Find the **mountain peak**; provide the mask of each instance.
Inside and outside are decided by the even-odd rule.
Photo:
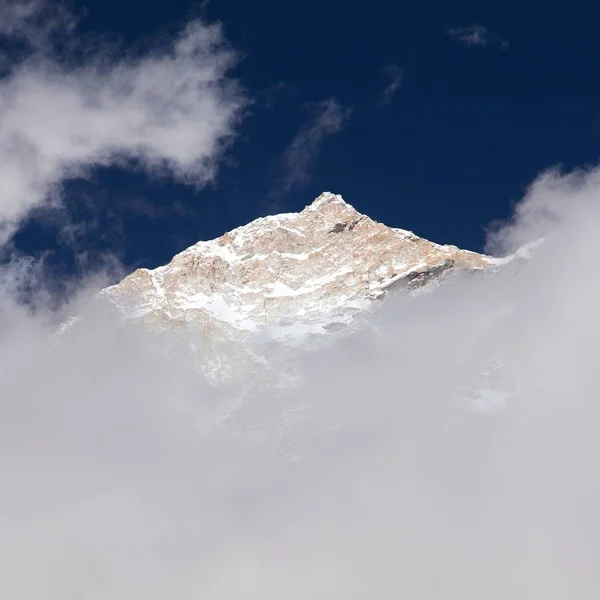
[[[345,201],[341,195],[336,194],[329,192],[323,192],[310,204],[303,211],[307,211],[330,212],[334,211],[341,212],[346,212],[351,211],[356,213],[355,209]]]
[[[341,195],[335,194],[327,191],[322,193],[316,198],[313,201],[308,207],[317,210],[325,206],[328,206],[334,204],[340,204],[348,206]]]
[[[374,299],[384,296],[392,285],[413,289],[438,281],[447,273],[459,269],[482,269],[489,265],[487,257],[430,242],[406,231],[388,227],[359,213],[339,195],[324,192],[301,212],[263,217],[227,233],[216,240],[199,242],[175,256],[169,264],[154,270],[138,269],[119,284],[101,293],[126,317],[142,321],[151,328],[186,331],[189,336],[193,330],[206,342],[206,352],[215,350],[220,340],[233,340],[239,345],[259,332],[273,339],[299,340],[350,324],[356,314],[368,309]]]

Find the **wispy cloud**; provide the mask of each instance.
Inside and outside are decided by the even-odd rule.
[[[282,175],[272,192],[275,196],[288,192],[294,188],[307,182],[310,176],[310,170],[319,155],[324,139],[328,136],[341,132],[351,113],[350,109],[342,107],[334,97],[309,105],[310,117],[301,127],[284,154],[282,164]]]
[[[151,202],[142,196],[133,196],[126,199],[122,207],[125,210],[151,220],[162,218],[168,216],[189,217],[194,215],[194,211],[187,207],[181,200],[177,199],[166,205],[159,205]]]
[[[204,185],[215,177],[221,156],[235,135],[246,101],[242,90],[228,75],[238,56],[228,44],[219,25],[192,20],[169,44],[161,44],[143,55],[116,54],[100,42],[90,44],[95,50],[79,48],[85,63],[73,52],[77,45],[73,19],[65,12],[54,12],[55,3],[32,0],[23,4],[0,2],[0,33],[25,48],[0,82],[0,179],[0,222],[6,235],[22,215],[60,190],[62,179],[84,175],[92,167],[115,165],[144,169],[151,174],[171,176],[198,186]],[[54,39],[61,39],[61,52],[54,51]]]
[[[257,94],[262,98],[265,108],[270,109],[275,107],[281,95],[288,89],[288,85],[283,81],[278,81],[276,84],[272,85]]]
[[[2,17],[0,21],[0,35],[20,42],[33,49],[40,50],[48,45],[55,36],[70,32],[77,25],[78,17],[68,9],[69,2],[60,3],[47,0],[0,0],[0,13]]]
[[[389,65],[384,67],[382,71],[388,83],[383,91],[379,104],[384,106],[390,104],[397,91],[402,85],[404,74],[404,69],[403,69],[397,65]]]
[[[467,27],[453,28],[449,28],[446,32],[449,37],[461,43],[467,47],[478,47],[482,48],[490,46],[498,46],[505,48],[509,45],[505,37],[498,33],[491,31],[482,25],[474,24]]]

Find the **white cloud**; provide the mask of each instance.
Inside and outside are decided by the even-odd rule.
[[[481,25],[475,24],[471,26],[458,28],[448,28],[447,35],[451,38],[459,42],[468,47],[486,47],[492,45],[497,45],[503,48],[508,46],[507,40],[501,35],[491,31]]]
[[[494,276],[459,279],[413,299],[388,298],[370,328],[333,348],[306,355],[300,352],[291,362],[307,379],[301,389],[275,392],[263,387],[250,397],[238,388],[217,392],[187,370],[185,347],[169,361],[160,340],[118,324],[98,309],[61,341],[48,344],[45,314],[29,315],[3,299],[0,317],[0,465],[4,487],[0,500],[0,580],[6,597],[34,600],[42,598],[240,598],[262,599],[449,598],[503,600],[507,598],[594,599],[600,592],[597,564],[600,487],[595,476],[600,452],[597,362],[600,356],[600,283],[594,269],[600,250],[600,169],[563,175],[556,172],[539,177],[517,209],[512,223],[495,233],[494,243],[505,248],[545,235],[545,241],[526,265]],[[485,385],[485,372],[500,361],[505,366],[492,376],[509,394],[506,408],[495,415],[468,412],[469,389]]]
[[[275,84],[270,86],[264,90],[260,91],[258,95],[262,98],[265,108],[269,109],[273,109],[279,101],[281,96],[284,92],[288,91],[288,85],[283,81],[279,81]]]
[[[493,276],[459,279],[413,299],[389,298],[366,330],[332,348],[292,357],[290,366],[304,374],[305,384],[294,390],[213,389],[189,370],[190,354],[174,342],[168,357],[164,340],[117,322],[96,303],[87,304],[85,320],[61,338],[51,337],[56,321],[80,310],[99,281],[83,282],[71,305],[57,316],[41,293],[31,312],[17,303],[21,286],[35,287],[39,264],[17,260],[1,269],[0,299],[0,589],[3,596],[23,600],[133,598],[279,599],[418,598],[424,599],[599,598],[600,582],[597,566],[600,489],[596,476],[600,452],[597,362],[600,358],[600,283],[594,267],[600,248],[600,167],[563,174],[553,169],[534,181],[509,224],[494,230],[489,246],[503,252],[544,236],[528,264]],[[151,170],[158,166],[200,183],[210,177],[221,138],[202,122],[221,95],[231,103],[221,123],[233,127],[238,104],[229,95],[221,67],[208,68],[206,97],[197,57],[177,48],[164,54],[70,71],[38,56],[20,66],[1,92],[18,113],[0,109],[0,149],[14,129],[20,157],[31,155],[31,177],[12,189],[38,191],[35,201],[25,200],[2,212],[5,218],[31,207],[64,177],[92,165],[134,156]],[[324,136],[339,131],[348,115],[334,100],[322,103],[291,145],[293,184],[303,181]],[[495,415],[468,411],[474,391],[492,382],[508,393],[506,408]],[[199,38],[221,34],[197,23],[176,43],[213,57]],[[181,126],[198,115],[204,142],[194,145]],[[152,80],[155,74],[173,85],[175,100]],[[63,111],[73,111],[79,129],[71,127]],[[32,117],[34,121],[18,126],[17,115]],[[36,93],[55,110],[39,108]],[[134,141],[126,141],[116,125],[121,124]],[[192,148],[198,168],[183,150]],[[144,124],[159,135],[148,139]]]
[[[38,50],[49,43],[52,35],[59,31],[67,31],[75,26],[77,19],[67,8],[67,2],[60,4],[46,0],[0,0],[0,11],[2,18],[0,22],[0,35],[19,40]]]
[[[1,4],[2,33],[27,40],[31,49],[0,83],[0,217],[6,231],[28,210],[59,191],[60,182],[66,178],[80,176],[93,167],[111,165],[138,165],[153,174],[167,174],[200,187],[215,177],[220,157],[235,134],[245,103],[243,92],[227,74],[236,61],[236,54],[227,44],[220,25],[208,25],[199,21],[190,22],[168,46],[161,46],[142,56],[115,56],[102,47],[95,52],[80,48],[85,64],[78,64],[76,57],[51,53],[50,35],[69,36],[69,21],[59,15],[52,21],[53,12],[46,16],[52,5],[36,1],[22,5]],[[41,26],[52,22],[50,33]]]
[[[380,105],[388,105],[391,101],[402,84],[405,70],[396,65],[390,65],[383,69],[384,74],[388,80],[388,83],[383,92],[380,101]]]
[[[282,166],[283,175],[280,179],[276,188],[278,193],[287,193],[293,188],[303,184],[309,179],[310,171],[320,152],[325,137],[341,132],[351,113],[351,109],[343,108],[336,99],[330,98],[310,105],[311,116],[301,127],[284,154]]]
[[[508,226],[502,226],[496,231],[491,231],[488,240],[489,251],[504,253],[513,251],[532,239],[539,239],[556,229],[557,222],[562,224],[561,232],[565,231],[568,223],[572,223],[574,219],[579,219],[581,214],[587,215],[596,211],[600,192],[600,168],[581,168],[565,173],[558,166],[541,173],[529,187],[523,201],[516,206],[512,223]],[[578,225],[583,224],[577,221]]]

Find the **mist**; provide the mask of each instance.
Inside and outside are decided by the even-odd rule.
[[[360,331],[317,351],[300,351],[289,361],[303,382],[287,389],[255,385],[252,375],[234,387],[214,387],[189,366],[187,347],[175,339],[167,352],[160,337],[122,322],[109,312],[95,311],[63,335],[55,335],[57,317],[39,303],[33,313],[6,294],[2,300],[0,352],[0,471],[3,483],[0,504],[0,590],[5,597],[23,600],[134,598],[399,598],[598,598],[600,582],[596,567],[598,552],[599,455],[597,384],[599,283],[593,268],[599,250],[598,169],[572,174],[542,173],[516,208],[513,219],[490,234],[490,247],[506,253],[538,239],[529,258],[510,262],[495,273],[456,279],[412,297],[388,297]]]

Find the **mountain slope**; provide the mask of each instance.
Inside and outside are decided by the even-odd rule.
[[[385,226],[358,212],[338,195],[324,193],[301,212],[261,218],[211,241],[198,243],[179,254],[167,265],[153,270],[139,269],[118,284],[101,292],[127,317],[142,320],[152,325],[176,328],[191,321],[208,326],[217,324],[245,332],[255,332],[262,326],[284,326],[286,322],[320,325],[334,315],[343,321],[378,297],[393,284],[401,281],[415,288],[431,277],[439,277],[443,272],[458,269],[482,269],[490,264],[486,257],[451,246],[440,246],[418,237],[410,232]]]
[[[118,284],[102,291],[99,296],[116,309],[122,318],[136,321],[153,330],[186,334],[203,370],[213,378],[225,377],[226,365],[223,355],[231,352],[234,341],[236,350],[250,357],[254,369],[266,360],[252,352],[257,340],[284,341],[288,345],[301,344],[338,330],[345,329],[393,288],[411,291],[438,282],[451,273],[462,270],[482,270],[494,264],[494,260],[479,254],[429,242],[408,231],[390,228],[359,213],[339,196],[326,192],[300,212],[265,217],[233,230],[214,240],[199,242],[175,256],[169,264],[153,270],[139,269]]]

